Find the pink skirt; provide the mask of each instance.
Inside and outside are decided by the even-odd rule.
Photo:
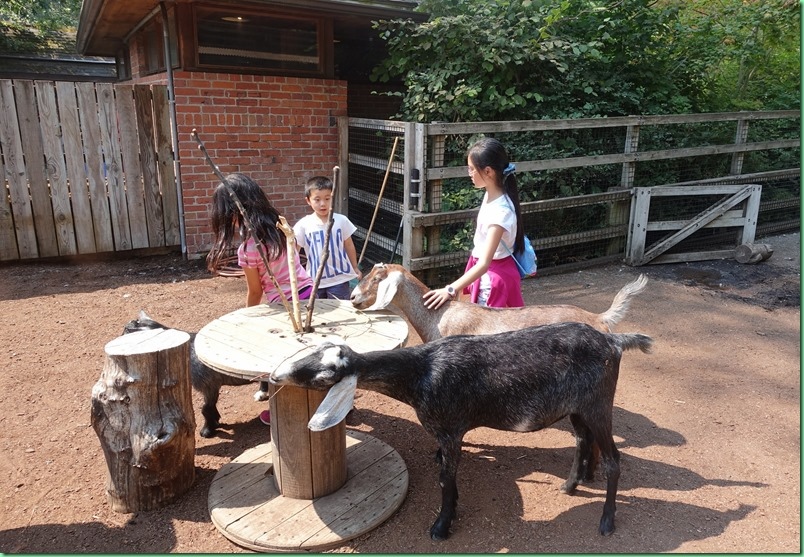
[[[487,307],[524,307],[524,300],[521,291],[521,279],[517,265],[512,256],[501,259],[493,260],[487,271],[491,281],[491,287],[487,303]],[[470,295],[470,301],[477,304],[480,288],[480,278],[464,289],[464,294]],[[470,256],[465,269],[468,270],[477,264],[478,258]]]

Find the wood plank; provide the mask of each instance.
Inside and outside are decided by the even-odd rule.
[[[17,246],[16,238],[10,201],[6,184],[6,179],[5,168],[2,155],[0,157],[0,261],[6,261],[19,259],[19,252]],[[0,154],[2,154],[3,148],[2,136],[0,136]]]
[[[117,85],[115,89],[115,102],[118,113],[119,129],[127,205],[131,235],[131,242],[132,248],[138,248],[149,247],[142,165],[140,161],[137,118],[134,100],[134,88],[130,85]]]
[[[25,171],[27,175],[33,213],[33,217],[39,257],[53,257],[59,254],[49,186],[45,171],[45,160],[39,116],[37,109],[33,80],[14,80],[14,86],[18,117],[22,142],[22,151],[25,155],[26,165]]]
[[[652,188],[635,188],[631,209],[629,232],[627,236],[626,250],[625,255],[626,262],[632,265],[638,265],[642,263],[645,248],[647,227],[652,190]]]
[[[746,221],[743,210],[732,210],[705,225],[701,228],[736,227],[742,227]],[[689,222],[685,220],[670,220],[668,221],[655,221],[647,223],[647,231],[651,232],[658,231],[673,231],[681,229]]]
[[[60,134],[54,131],[61,129],[58,118],[57,107],[53,82],[37,81],[35,87],[40,118],[48,179],[50,184],[51,200],[56,228],[57,241],[60,255],[77,255],[77,249],[72,210],[70,203],[65,161]]]
[[[702,261],[725,259],[734,259],[734,249],[726,250],[715,250],[695,252],[691,252],[676,254],[664,254],[656,257],[646,263],[651,264],[683,263],[687,262]]]
[[[7,225],[13,222],[13,231],[3,233],[13,240],[14,247],[9,246],[5,251],[4,258],[12,259],[37,257],[38,253],[33,218],[33,212],[30,202],[25,171],[24,157],[16,111],[12,84],[11,80],[1,80],[0,85],[0,109],[6,116],[0,120],[0,142],[5,160],[2,192],[5,197],[5,181],[8,180],[8,192],[10,196],[10,203],[4,204],[8,209],[8,215],[3,218]]]
[[[149,247],[165,246],[165,239],[164,224],[156,156],[154,145],[154,123],[151,90],[149,85],[134,85],[134,98],[137,121],[137,135],[139,142],[140,157],[143,180],[143,187]]]
[[[165,244],[169,246],[181,244],[181,238],[179,218],[179,205],[172,142],[172,137],[168,91],[166,86],[154,85],[152,89],[156,148],[156,155],[161,192],[162,208],[164,223]]]
[[[395,451],[376,462],[375,466],[368,468],[358,475],[350,479],[343,489],[340,497],[317,499],[315,505],[306,506],[282,522],[255,539],[256,544],[280,536],[284,545],[301,548],[312,539],[326,540],[322,543],[338,543],[355,535],[364,528],[364,522],[357,517],[374,516],[378,514],[374,504],[378,495],[388,494],[398,498],[398,493],[389,493],[389,487],[394,486],[394,492],[407,491],[407,471],[404,463]],[[391,515],[397,509],[391,508],[381,521]]]
[[[762,120],[796,118],[800,117],[800,112],[795,110],[780,110],[778,111],[761,111],[670,115],[659,115],[550,120],[494,121],[478,123],[439,123],[426,125],[428,135],[468,134],[579,129],[622,127],[632,125],[653,126],[657,125],[702,123],[745,120]],[[353,121],[359,124],[360,120],[350,118],[350,125]],[[366,127],[370,127],[373,121],[369,120]]]
[[[319,432],[308,431],[312,464],[311,468],[312,474],[313,498],[318,498],[333,492],[340,488],[347,479],[345,420],[335,426]],[[312,416],[328,392],[307,390],[308,416]],[[283,484],[282,491],[286,495]]]
[[[115,249],[119,251],[132,249],[132,242],[123,169],[123,164],[120,140],[117,127],[118,121],[118,111],[115,104],[115,93],[112,85],[98,83],[96,89],[101,151],[103,155],[103,162],[106,173],[106,184],[108,189],[109,211],[109,216]]]
[[[683,186],[671,185],[653,186],[651,196],[654,197],[675,197],[673,196],[683,197],[707,195],[732,195],[742,190],[746,184],[701,184],[697,185],[691,185]]]
[[[741,145],[717,145],[649,151],[643,151],[635,153],[621,153],[559,158],[536,161],[516,161],[517,172],[532,172],[627,163],[652,161],[744,152],[764,151],[775,149],[797,148],[801,142],[797,139],[746,143]],[[428,182],[435,180],[451,178],[465,178],[467,166],[453,166],[451,167],[434,167],[426,169],[425,177]]]
[[[258,462],[244,464],[236,463],[230,463],[223,466],[210,487],[208,500],[210,508],[223,506],[234,497],[242,499],[251,495],[255,488],[255,484],[273,481],[271,477],[273,469],[270,452],[267,458]],[[236,471],[228,472],[228,467],[235,467]],[[245,496],[244,491],[250,492]],[[262,444],[261,447],[271,444]]]
[[[103,159],[100,124],[98,117],[99,111],[97,103],[94,84],[90,82],[79,82],[75,84],[78,102],[79,115],[86,166],[86,173],[95,239],[96,252],[107,252],[114,251],[114,238],[111,221],[109,200],[106,191],[105,169]]]
[[[755,185],[752,189],[745,208],[745,214],[746,222],[743,228],[740,241],[741,244],[749,244],[754,242],[761,199],[762,185]]]
[[[307,420],[282,420],[272,419],[271,438],[275,448],[274,463],[274,472],[282,494],[292,494],[293,498],[313,499],[314,495],[312,471],[309,463],[312,461],[310,438],[311,433],[307,427]],[[272,416],[309,416],[308,405],[308,393],[306,389],[289,386],[284,386],[280,395],[271,399]]]
[[[61,127],[61,139],[64,152],[66,175],[69,191],[69,195],[78,252],[84,254],[96,252],[91,206],[90,205],[77,103],[73,84],[69,82],[57,81],[55,85],[57,102]]]
[[[365,529],[365,524],[372,520],[381,523],[391,517],[398,509],[407,492],[409,485],[409,479],[406,470],[402,470],[395,476],[387,476],[398,470],[396,466],[393,470],[388,469],[384,470],[384,477],[378,479],[378,489],[357,503],[348,508],[338,509],[339,513],[336,519],[327,523],[325,527],[321,528],[313,535],[303,540],[305,546],[311,546],[321,548],[336,546],[363,533]],[[367,478],[363,482],[369,482],[373,479]],[[382,467],[382,462],[377,465]],[[399,500],[399,504],[394,503]]]

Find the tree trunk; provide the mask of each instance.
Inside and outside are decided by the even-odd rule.
[[[115,512],[131,512],[158,508],[186,492],[194,483],[195,421],[192,405],[189,365],[189,334],[180,331],[159,329],[136,332],[122,336],[108,343],[105,348],[107,359],[100,378],[92,389],[91,423],[101,442],[108,469],[106,487],[107,499]]]
[[[735,258],[738,262],[752,264],[765,260],[771,257],[773,253],[773,248],[767,244],[753,244],[747,243],[739,246],[735,249]]]

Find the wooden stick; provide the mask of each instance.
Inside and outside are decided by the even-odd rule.
[[[373,228],[380,204],[388,178],[390,172],[398,142],[400,136],[395,136],[392,150],[389,158],[387,167],[375,207],[374,211],[360,255],[358,259],[358,266],[360,265],[368,245],[371,232]]]
[[[313,286],[307,306],[307,314],[304,328],[304,332],[312,332],[311,321],[318,290],[322,275],[329,257],[329,248],[332,230],[334,222],[334,201],[338,183],[340,167],[336,165],[333,169],[333,187],[328,220],[325,232],[324,245],[320,262],[316,274]]]
[[[196,129],[192,129],[191,135],[195,139],[206,160],[217,177],[225,187],[230,197],[235,204],[243,219],[243,222],[247,230],[247,234],[253,238],[258,251],[265,266],[268,274],[279,294],[280,299],[289,315],[295,331],[299,331],[300,323],[295,321],[295,318],[287,299],[271,269],[269,263],[265,249],[262,243],[255,233],[254,228],[249,219],[241,202],[218,167],[212,160],[208,153],[204,144],[198,135]]]
[[[280,216],[276,227],[285,234],[286,240],[287,263],[289,272],[293,309],[294,320],[294,331],[301,334],[301,314],[295,263],[295,235],[284,216]]]

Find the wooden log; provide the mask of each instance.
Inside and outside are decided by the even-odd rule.
[[[754,264],[766,260],[772,256],[774,250],[769,244],[755,244],[747,243],[739,246],[735,249],[735,258],[738,262],[746,264]]]
[[[195,478],[194,458],[195,448],[195,420],[192,405],[189,365],[189,335],[182,331],[161,329],[136,332],[122,336],[108,343],[105,348],[107,359],[100,378],[92,389],[91,423],[101,442],[108,469],[106,488],[107,499],[115,512],[132,512],[157,508],[180,496],[192,486]]]

